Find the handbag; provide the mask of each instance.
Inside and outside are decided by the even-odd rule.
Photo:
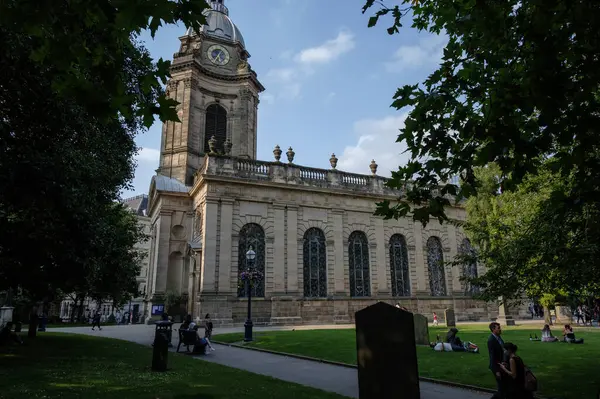
[[[529,392],[533,392],[537,391],[538,387],[538,382],[536,377],[530,369],[526,367],[524,367],[524,381],[525,389]]]

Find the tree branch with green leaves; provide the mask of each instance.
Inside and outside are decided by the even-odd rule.
[[[456,194],[457,200],[474,195],[480,186],[473,169],[495,162],[500,169],[499,184],[503,191],[514,190],[526,176],[537,173],[546,159],[551,156],[557,161],[553,166],[564,176],[571,176],[576,194],[581,200],[590,201],[597,196],[600,165],[597,155],[598,149],[600,58],[593,54],[600,43],[600,7],[594,2],[582,0],[550,0],[542,3],[532,0],[483,1],[479,0],[404,0],[396,3],[368,0],[362,11],[378,8],[367,24],[373,28],[385,17],[392,17],[388,34],[402,34],[404,23],[419,31],[446,35],[448,39],[438,68],[422,82],[403,86],[397,90],[391,107],[411,109],[396,141],[406,144],[412,159],[394,172],[387,186],[399,189],[408,187],[406,194],[395,203],[387,201],[378,204],[377,213],[387,218],[399,218],[409,215],[426,224],[431,216],[443,221],[447,219],[444,208],[451,205],[444,193]],[[455,176],[460,176],[460,186],[448,183]]]

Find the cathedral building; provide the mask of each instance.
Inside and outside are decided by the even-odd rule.
[[[233,22],[223,0],[213,0],[206,14],[206,24],[197,32],[189,30],[182,36],[171,66],[171,78],[167,85],[167,95],[178,101],[177,110],[180,122],[166,122],[162,129],[160,165],[150,184],[148,210],[151,226],[149,265],[146,284],[147,312],[156,319],[163,310],[165,293],[174,291],[183,294],[187,302],[187,311],[197,318],[209,312],[215,322],[224,325],[240,325],[246,320],[247,295],[240,283],[240,274],[247,266],[246,254],[250,248],[257,254],[251,266],[264,276],[252,287],[253,317],[256,324],[351,323],[355,312],[377,301],[386,301],[429,316],[453,307],[458,320],[488,320],[498,315],[498,307],[472,299],[473,289],[465,286],[459,277],[484,272],[477,265],[451,266],[447,263],[461,250],[469,250],[470,246],[462,231],[452,223],[431,222],[425,227],[409,218],[388,221],[373,215],[376,201],[397,199],[401,193],[385,187],[386,179],[377,175],[376,161],[365,167],[366,175],[338,171],[336,155],[330,156],[331,169],[321,169],[295,164],[293,147],[275,147],[272,161],[257,160],[257,117],[260,93],[265,90],[249,63],[250,55],[241,32]],[[447,209],[448,216],[455,221],[465,220],[465,209],[457,206]]]

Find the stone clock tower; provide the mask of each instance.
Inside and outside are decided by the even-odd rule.
[[[206,22],[197,33],[190,29],[181,37],[179,51],[175,53],[171,69],[171,78],[167,85],[167,95],[178,101],[177,112],[181,122],[169,122],[164,124],[162,130],[160,164],[157,173],[172,178],[186,185],[191,185],[194,173],[202,164],[206,153],[210,152],[210,142],[216,152],[244,158],[256,159],[257,148],[257,112],[259,93],[265,89],[248,63],[249,56],[241,32],[229,17],[229,12],[223,0],[211,0],[211,8],[205,12]]]

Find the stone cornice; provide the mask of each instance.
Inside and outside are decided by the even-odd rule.
[[[173,155],[184,152],[189,153],[193,155],[199,156],[203,156],[204,154],[189,146],[178,146],[168,150],[162,151],[161,154],[162,156],[167,155]]]
[[[256,73],[252,70],[244,74],[232,75],[221,74],[211,71],[195,60],[194,55],[186,55],[179,58],[177,63],[175,63],[171,66],[170,71],[172,74],[178,72],[188,69],[191,69],[196,72],[215,79],[227,82],[240,82],[251,81],[256,86],[258,93],[263,92],[265,88],[258,79]]]

